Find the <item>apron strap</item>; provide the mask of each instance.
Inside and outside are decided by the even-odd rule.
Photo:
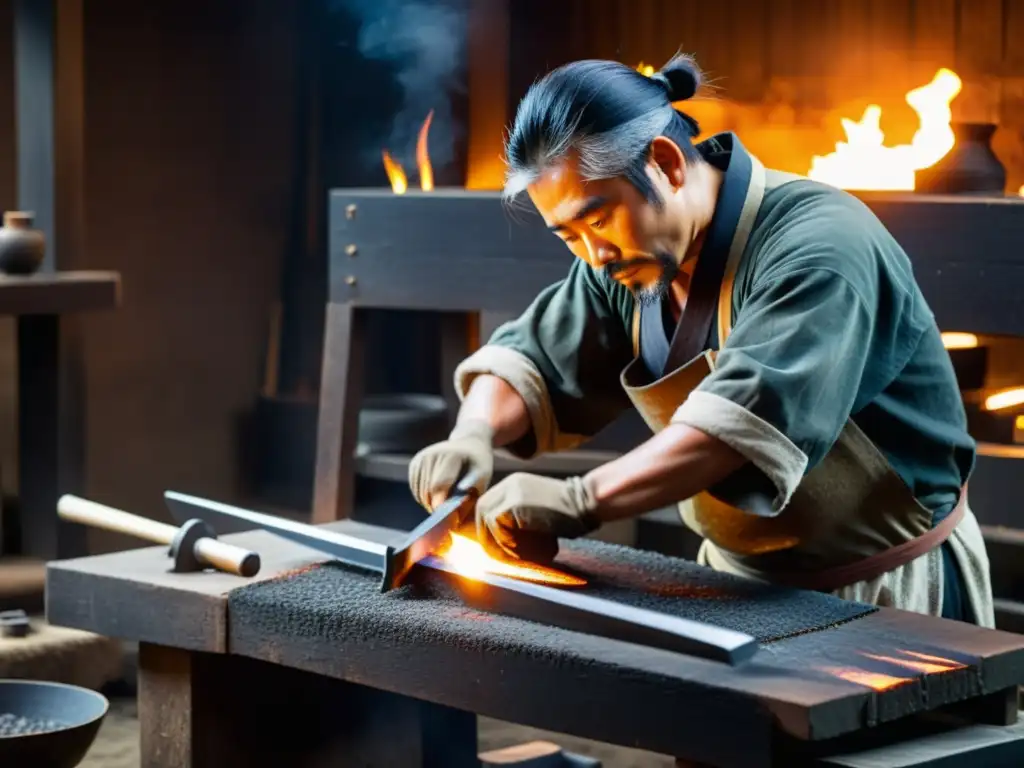
[[[750,177],[729,248],[724,252],[715,253],[716,259],[708,259],[702,251],[698,258],[684,310],[671,340],[668,357],[662,374],[666,375],[688,363],[704,351],[713,322],[717,321],[719,348],[723,345],[732,328],[732,292],[735,276],[757,218],[766,188],[766,170],[756,157],[749,155]],[[711,229],[716,225],[713,218]]]
[[[815,572],[798,574],[769,574],[771,583],[815,591],[830,592],[845,586],[873,579],[908,563],[942,545],[949,537],[965,515],[967,504],[967,485],[962,488],[959,501],[950,514],[937,525],[923,534],[899,545],[852,563]]]
[[[668,354],[662,375],[666,375],[686,364],[704,351],[712,324],[717,316],[719,295],[727,264],[727,251],[712,251],[708,256],[715,255],[714,259],[708,258],[702,253],[697,262],[684,309],[672,337]]]

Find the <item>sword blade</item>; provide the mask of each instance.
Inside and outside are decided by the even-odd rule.
[[[538,623],[735,665],[744,663],[757,653],[760,644],[749,635],[709,624],[631,606],[573,591],[566,591],[488,573],[469,575],[461,574],[457,566],[429,553],[411,568],[423,568],[446,576],[466,603],[473,607]],[[195,517],[209,523],[219,535],[261,529],[324,553],[350,565],[385,576],[393,551],[385,545],[194,496],[166,491],[165,501],[179,525]],[[473,582],[487,584],[487,589],[474,588]]]
[[[261,529],[329,555],[347,564],[377,573],[384,574],[387,546],[309,525],[186,494],[166,490],[164,497],[171,514],[179,525],[190,519],[198,518],[210,524],[218,535]]]

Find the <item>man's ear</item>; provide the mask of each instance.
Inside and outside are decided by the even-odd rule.
[[[672,140],[664,136],[657,136],[651,143],[649,154],[649,162],[655,170],[663,174],[673,189],[678,189],[684,184],[686,176],[686,164],[685,157],[680,147]]]

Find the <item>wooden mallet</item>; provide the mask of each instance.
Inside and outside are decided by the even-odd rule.
[[[260,571],[261,563],[258,553],[216,540],[216,533],[204,520],[190,519],[179,528],[72,495],[67,494],[58,499],[57,512],[61,519],[132,536],[155,543],[170,546],[169,555],[174,559],[173,572],[195,572],[210,568],[245,577],[252,577]]]

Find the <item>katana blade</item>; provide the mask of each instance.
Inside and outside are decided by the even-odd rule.
[[[556,627],[735,665],[748,661],[760,648],[754,637],[733,630],[592,596],[485,572],[471,575],[461,573],[457,565],[435,555],[427,555],[411,566],[412,570],[425,569],[446,576],[466,604],[479,609]],[[395,551],[384,545],[313,526],[193,496],[167,491],[164,499],[179,525],[194,517],[206,521],[219,535],[261,529],[324,553],[345,563],[386,577],[389,558]],[[488,589],[479,589],[478,584],[486,584]]]
[[[261,529],[324,553],[346,564],[381,574],[385,572],[386,553],[388,549],[385,545],[273,516],[210,500],[167,490],[164,495],[165,501],[175,520],[181,524],[190,519],[197,518],[208,522],[219,535]]]

